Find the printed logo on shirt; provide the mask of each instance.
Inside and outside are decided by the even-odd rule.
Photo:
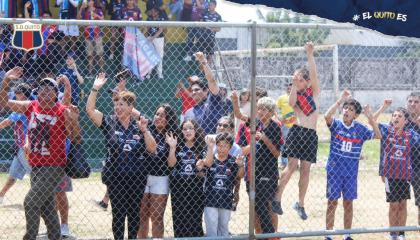
[[[132,146],[131,148],[130,144],[125,144],[123,149],[124,151],[128,151],[128,152],[132,150]]]

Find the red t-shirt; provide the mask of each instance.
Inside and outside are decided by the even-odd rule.
[[[25,114],[28,120],[28,136],[32,153],[29,154],[29,163],[32,167],[41,166],[66,166],[66,161],[65,146],[66,136],[64,112],[67,107],[58,102],[54,107],[49,109],[42,109],[40,106],[38,101],[31,101],[31,102]]]
[[[182,114],[183,114],[189,109],[195,106],[196,105],[195,100],[188,94],[190,94],[188,89],[184,89],[180,91],[180,95],[182,100]]]

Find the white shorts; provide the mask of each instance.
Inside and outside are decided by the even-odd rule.
[[[58,29],[61,31],[67,36],[79,36],[79,29],[77,25],[60,25],[59,24]]]
[[[168,195],[169,193],[169,177],[167,176],[156,176],[148,175],[147,178],[147,182],[145,190],[145,193],[149,193],[161,195]]]

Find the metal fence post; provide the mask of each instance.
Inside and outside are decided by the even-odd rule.
[[[255,136],[256,126],[255,120],[256,114],[256,68],[257,46],[256,37],[256,22],[253,23],[251,30],[251,87],[250,85],[251,93],[251,114],[250,118],[251,134],[251,142],[250,171],[250,175],[249,184],[250,182],[249,191],[249,201],[250,199],[249,208],[249,239],[255,239],[255,235],[254,231],[255,227],[254,225],[255,221],[255,156],[256,150],[255,146],[256,142]]]

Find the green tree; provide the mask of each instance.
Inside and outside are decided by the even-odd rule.
[[[270,48],[290,47],[295,46],[303,46],[306,42],[311,41],[317,44],[322,44],[325,39],[330,33],[330,29],[312,28],[269,28],[269,35],[267,43],[266,41],[265,47]],[[291,12],[287,10],[280,10],[269,12],[266,16],[266,21],[269,23],[317,23],[321,24],[326,23],[326,20],[320,19],[318,20],[302,14],[291,14]]]

